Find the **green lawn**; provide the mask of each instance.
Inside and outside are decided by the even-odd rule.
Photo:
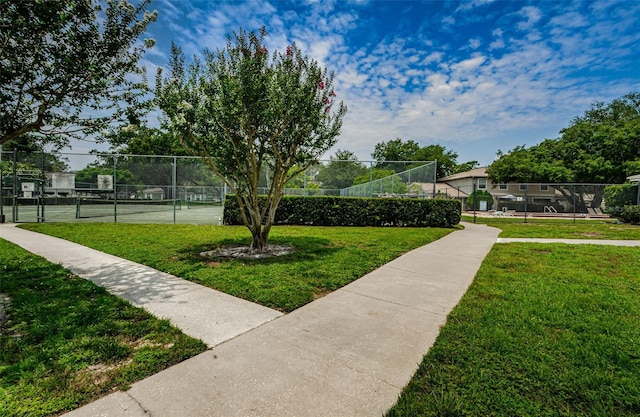
[[[598,246],[511,243],[496,245],[485,260],[470,289],[450,315],[434,346],[388,416],[640,416],[640,259],[637,248]],[[271,242],[294,245],[295,253],[279,258],[259,261],[203,260],[197,254],[223,245],[248,243],[249,235],[244,227],[233,227],[96,224],[30,224],[23,227],[62,237],[160,269],[284,311],[289,311],[353,280],[404,252],[439,238],[452,230],[432,229],[280,227],[273,230]],[[515,223],[498,219],[483,219],[483,223],[502,228],[501,237],[640,239],[640,227],[603,222],[548,222]]]
[[[200,341],[186,336],[166,321],[154,318],[143,310],[132,306],[86,280],[76,277],[66,270],[5,241],[0,238],[0,293],[9,297],[8,320],[0,325],[0,415],[4,417],[53,415],[70,410],[117,389],[124,389],[133,383],[205,350],[206,346]]]
[[[613,220],[581,220],[574,222],[572,220],[530,219],[525,223],[521,220],[515,220],[511,218],[483,218],[477,217],[475,223],[484,224],[502,229],[501,238],[556,238],[579,239],[602,239],[625,240],[640,240],[640,227],[636,225],[618,224]],[[465,216],[462,221],[473,222],[473,218]]]
[[[450,315],[435,344],[426,356],[415,376],[386,417],[412,416],[640,416],[640,260],[638,249],[602,246],[566,245],[512,243],[496,245],[485,260],[470,289]]]
[[[293,245],[295,253],[275,258],[259,260],[201,259],[199,253],[225,245],[250,244],[250,235],[245,226],[144,225],[122,224],[26,224],[21,227],[68,239],[99,250],[135,261],[178,276],[269,307],[289,312],[360,277],[404,253],[442,237],[455,229],[417,228],[292,227],[274,227],[270,235],[270,243]]]

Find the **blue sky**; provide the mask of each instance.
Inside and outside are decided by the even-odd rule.
[[[154,0],[149,8],[158,10],[158,20],[148,30],[158,44],[144,57],[150,74],[155,74],[155,67],[167,65],[171,40],[181,46],[188,57],[205,49],[224,48],[226,34],[238,29],[256,30],[265,25],[269,33],[268,48],[282,50],[293,41],[307,54],[335,73],[335,91],[349,108],[336,149],[352,150],[361,160],[369,160],[376,143],[398,138],[415,140],[422,145],[439,144],[458,153],[460,162],[477,159],[483,166],[491,163],[499,149],[506,151],[517,145],[533,145],[545,139],[558,137],[560,130],[597,101],[608,101],[640,88],[640,1],[593,0],[589,1],[441,1],[363,0],[283,1],[279,0],[223,1]]]

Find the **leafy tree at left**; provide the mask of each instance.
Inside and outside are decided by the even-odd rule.
[[[29,133],[37,135],[43,142],[61,146],[68,145],[70,138],[83,138],[117,124],[136,124],[145,109],[144,97],[148,90],[144,69],[139,66],[139,61],[145,50],[153,46],[153,39],[139,40],[149,24],[156,20],[157,12],[148,10],[149,0],[143,0],[134,6],[127,1],[109,0],[105,2],[90,0],[0,0],[0,127],[0,144],[18,139]]]

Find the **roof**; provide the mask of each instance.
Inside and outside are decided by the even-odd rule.
[[[634,183],[636,183],[640,182],[640,174],[636,174],[636,175],[629,176],[627,177],[627,181]]]
[[[448,197],[453,198],[458,198],[456,197],[464,198],[468,197],[468,193],[453,187],[452,187],[445,183],[435,183],[435,190],[436,194],[444,194]],[[424,192],[429,193],[434,191],[434,183],[420,183],[416,182],[411,184],[411,186],[419,186]]]
[[[487,167],[480,167],[471,170],[459,173],[454,174],[446,177],[440,178],[436,181],[440,182],[444,182],[448,181],[464,179],[469,178],[487,178],[488,176],[486,171]]]

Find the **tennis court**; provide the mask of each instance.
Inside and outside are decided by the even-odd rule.
[[[4,211],[7,221],[18,222],[106,222],[129,223],[201,224],[222,225],[223,208],[220,204],[185,202],[170,200],[151,201],[129,200],[116,201],[84,200],[78,199],[72,204],[41,205],[29,204],[16,205],[15,209],[5,206]]]

